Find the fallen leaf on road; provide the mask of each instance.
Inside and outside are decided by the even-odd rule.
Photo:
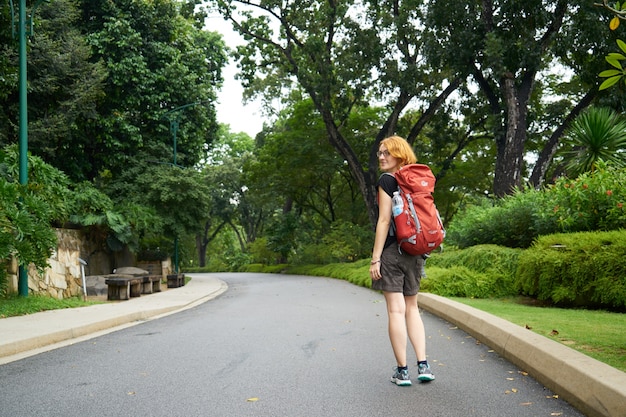
[[[253,398],[249,398],[245,401],[250,402],[255,402],[259,400],[259,398],[255,397],[251,397]]]

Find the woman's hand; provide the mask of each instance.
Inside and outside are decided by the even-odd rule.
[[[378,262],[372,262],[370,265],[369,273],[372,280],[378,280],[381,278],[380,267],[380,261],[376,261]]]

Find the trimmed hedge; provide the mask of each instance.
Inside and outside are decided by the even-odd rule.
[[[586,232],[550,235],[538,238],[532,247],[522,252],[519,256],[516,279],[520,293],[559,305],[574,307],[608,308],[622,310],[626,307],[626,237],[626,230],[605,232]]]
[[[478,245],[461,250],[447,250],[441,254],[435,253],[426,261],[427,278],[422,280],[422,290],[448,297],[488,298],[495,297],[505,297],[518,295],[515,279],[518,258],[522,250],[493,245]]]

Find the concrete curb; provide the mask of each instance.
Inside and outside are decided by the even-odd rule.
[[[419,303],[422,308],[454,324],[493,349],[500,355],[528,373],[534,378],[589,417],[626,417],[626,373],[620,371],[541,335],[477,309],[433,294],[419,293]]]

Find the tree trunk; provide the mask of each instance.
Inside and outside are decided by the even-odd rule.
[[[208,245],[208,243],[203,237],[200,233],[197,233],[195,237],[196,242],[196,246],[198,257],[199,266],[202,267],[206,266],[206,249]]]
[[[199,266],[202,267],[206,266],[206,250],[210,242],[215,239],[215,238],[219,232],[224,226],[227,222],[222,222],[213,232],[209,237],[209,231],[211,227],[212,223],[209,221],[205,222],[204,230],[202,234],[198,233],[195,237],[196,243],[196,248],[198,256]]]
[[[526,72],[521,80],[519,88],[516,88],[514,74],[506,73],[501,82],[501,86],[507,110],[506,132],[502,138],[496,138],[497,152],[497,158],[495,166],[494,187],[494,193],[498,198],[512,193],[516,187],[521,186],[521,180],[525,142],[527,135],[527,122],[528,102],[532,89],[534,76],[534,72]]]

